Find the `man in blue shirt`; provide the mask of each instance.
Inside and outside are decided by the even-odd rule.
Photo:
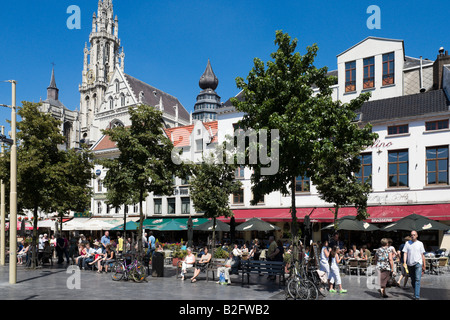
[[[103,237],[102,236],[101,241],[103,253],[105,253],[106,249],[106,246],[111,243],[110,242],[109,231],[105,231],[105,233]]]
[[[147,255],[150,257],[152,257],[153,253],[154,252],[156,248],[156,243],[155,245],[156,240],[154,236],[152,231],[150,231],[150,235],[148,239],[148,246]]]

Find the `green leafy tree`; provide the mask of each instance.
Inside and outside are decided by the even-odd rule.
[[[213,219],[213,244],[215,240],[215,232],[216,218],[221,216],[226,217],[230,217],[234,215],[230,208],[229,201],[230,195],[239,191],[242,185],[241,182],[235,179],[235,171],[237,167],[234,162],[230,164],[225,161],[218,161],[218,158],[213,154],[209,154],[204,157],[201,163],[193,165],[193,175],[190,182],[190,193],[194,207],[197,212],[203,212],[205,217]],[[212,255],[214,255],[214,245],[212,246],[213,251]]]
[[[129,108],[131,127],[116,127],[111,129],[103,130],[104,134],[109,136],[115,143],[120,152],[118,158],[101,160],[100,163],[108,170],[103,183],[107,189],[107,203],[114,207],[118,207],[123,204],[140,204],[140,218],[138,238],[138,243],[141,244],[143,225],[143,202],[149,193],[161,195],[169,195],[173,194],[172,180],[174,175],[184,176],[186,172],[184,172],[185,166],[176,164],[172,161],[171,154],[174,147],[171,141],[165,136],[162,113],[153,107],[145,105]],[[142,246],[138,245],[139,257],[142,253]]]
[[[23,105],[19,108],[18,113],[22,120],[17,123],[17,137],[19,141],[17,152],[17,186],[18,210],[29,210],[33,212],[34,222],[32,248],[36,248],[37,242],[38,211],[49,212],[63,208],[68,209],[86,209],[89,204],[90,192],[88,186],[90,178],[91,167],[89,163],[87,153],[79,153],[58,149],[64,142],[64,137],[59,130],[60,122],[48,114],[38,111],[39,104],[23,101]],[[1,179],[9,181],[9,169],[6,174],[2,169]],[[1,158],[2,168],[9,162],[8,156]],[[35,259],[32,257],[32,267],[35,267]],[[35,255],[35,249],[31,253]]]
[[[316,165],[316,169],[313,175],[312,179],[322,199],[329,203],[334,203],[334,218],[335,228],[337,228],[337,220],[339,208],[345,206],[354,205],[357,210],[357,219],[366,219],[368,215],[366,210],[368,195],[371,190],[371,184],[367,181],[359,181],[357,175],[361,167],[360,158],[360,154],[367,146],[371,145],[378,135],[371,132],[371,125],[368,124],[363,127],[359,127],[357,122],[352,120],[357,116],[355,112],[361,108],[364,102],[369,99],[370,94],[364,94],[346,104],[342,104],[338,101],[330,104],[330,111],[323,116],[324,127],[323,128],[324,134],[327,138],[318,142],[319,147],[313,160]]]
[[[323,154],[322,148],[326,141],[333,138],[328,131],[324,130],[330,123],[327,119],[332,118],[337,119],[341,116],[349,116],[349,113],[335,111],[331,95],[332,91],[331,87],[335,82],[337,78],[327,76],[327,66],[319,69],[313,65],[318,49],[317,45],[308,46],[304,55],[296,51],[298,41],[282,31],[277,31],[275,40],[278,50],[270,55],[274,61],[268,61],[267,66],[258,58],[254,58],[254,65],[247,78],[247,84],[241,76],[236,79],[237,87],[243,90],[243,100],[231,99],[237,110],[246,113],[240,123],[242,129],[266,130],[277,129],[279,133],[278,154],[271,154],[270,147],[268,154],[279,161],[279,169],[275,174],[269,175],[260,174],[265,165],[259,161],[255,164],[249,164],[253,169],[252,179],[254,198],[251,204],[256,204],[265,194],[280,190],[282,194],[291,196],[291,232],[293,239],[294,257],[298,257],[298,226],[296,214],[296,176],[316,177],[319,164],[315,161]],[[314,86],[319,90],[314,93]],[[339,139],[346,139],[343,134]],[[349,141],[340,141],[345,144]]]

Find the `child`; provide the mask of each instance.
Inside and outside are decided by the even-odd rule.
[[[340,273],[339,267],[338,265],[342,259],[339,255],[340,251],[339,247],[335,246],[334,246],[331,251],[330,256],[330,279],[334,280],[335,285],[339,287],[339,293],[345,293],[348,291],[343,289],[342,288]],[[336,290],[332,288],[332,285],[330,281],[329,292],[332,293],[336,293]]]

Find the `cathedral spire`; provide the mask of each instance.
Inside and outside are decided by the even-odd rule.
[[[47,89],[47,99],[49,99],[58,100],[59,90],[56,85],[54,70],[54,66],[53,65],[52,71],[50,84],[48,88]]]

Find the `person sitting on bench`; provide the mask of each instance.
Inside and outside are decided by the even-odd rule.
[[[204,249],[204,253],[201,257],[200,261],[198,262],[194,272],[194,276],[191,278],[191,282],[196,282],[196,278],[200,273],[201,272],[206,272],[206,270],[211,259],[211,255],[208,251],[208,249],[205,245]]]

